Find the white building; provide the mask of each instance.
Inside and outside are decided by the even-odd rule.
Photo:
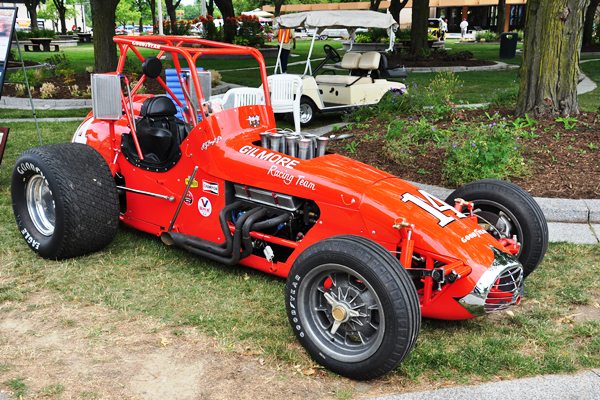
[[[24,4],[15,4],[14,2],[4,1],[0,1],[0,7],[17,7],[17,29],[26,30],[30,29],[30,25],[31,23],[29,14]],[[74,25],[84,30],[89,30],[88,24],[83,20],[82,16],[84,12],[84,5],[78,3],[73,6],[76,15],[75,18],[67,18],[66,23],[67,30],[71,30]],[[38,23],[40,28],[49,29],[55,29],[58,33],[60,30],[60,21],[45,20],[38,17]],[[38,8],[38,12],[45,7],[45,4],[41,4]]]

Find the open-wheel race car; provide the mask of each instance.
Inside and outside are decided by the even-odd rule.
[[[520,303],[524,279],[541,261],[547,248],[547,224],[536,202],[524,191],[511,183],[488,180],[468,184],[452,193],[445,202],[401,179],[361,163],[327,151],[328,138],[277,130],[271,106],[264,61],[258,50],[186,37],[163,36],[114,37],[121,54],[116,72],[93,76],[93,111],[78,128],[71,143],[31,148],[18,157],[12,179],[12,200],[18,228],[30,248],[46,259],[65,259],[100,250],[112,241],[120,223],[160,237],[165,244],[178,246],[200,256],[227,265],[241,264],[286,279],[285,301],[292,330],[312,358],[333,371],[355,379],[370,379],[392,371],[411,351],[419,333],[421,317],[451,320],[468,319]],[[249,55],[258,61],[265,103],[228,107],[214,105],[196,68],[205,54]],[[122,72],[127,55],[133,53],[142,60],[142,77],[132,89]],[[161,58],[168,53],[173,63],[180,93],[176,94],[163,78]],[[147,79],[155,79],[169,96],[137,93]]]

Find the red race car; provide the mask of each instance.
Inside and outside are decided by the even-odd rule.
[[[486,180],[464,185],[443,201],[394,176],[361,163],[327,151],[328,138],[276,129],[264,61],[258,50],[188,37],[120,36],[115,38],[121,54],[116,73],[93,75],[93,111],[76,131],[72,143],[37,147],[24,152],[17,161],[12,177],[12,200],[18,228],[29,246],[46,259],[65,259],[100,250],[114,239],[119,222],[160,237],[165,244],[182,247],[197,255],[228,265],[242,264],[286,279],[285,300],[289,321],[299,341],[316,361],[339,374],[356,379],[371,379],[394,369],[412,350],[419,332],[421,317],[452,320],[468,319],[520,303],[524,278],[536,268],[544,256],[548,241],[547,224],[539,207],[525,191],[507,182]],[[263,86],[235,91],[229,95],[252,99],[251,104],[209,96],[205,73],[197,69],[203,55],[251,56],[257,61]],[[132,53],[142,61],[142,77],[132,89],[123,73],[126,56]],[[154,79],[168,95],[137,94],[144,81]],[[175,68],[165,80],[162,65],[167,54]]]

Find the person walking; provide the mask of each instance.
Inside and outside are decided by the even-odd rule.
[[[281,69],[282,73],[286,73],[289,56],[292,49],[295,49],[296,45],[296,41],[293,29],[280,27],[278,31],[278,41],[281,45],[280,57]]]
[[[461,40],[464,40],[467,33],[468,28],[469,24],[467,20],[467,18],[463,18],[463,20],[460,24],[461,34]]]
[[[441,41],[445,41],[446,35],[448,31],[448,20],[447,18],[443,18],[440,24],[440,33],[441,31],[439,38]]]

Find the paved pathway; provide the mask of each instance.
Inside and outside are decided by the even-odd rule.
[[[547,375],[530,378],[495,382],[470,386],[462,386],[419,392],[407,393],[380,397],[372,400],[473,400],[477,399],[496,400],[516,399],[521,400],[600,400],[600,370],[583,371],[573,375]]]

